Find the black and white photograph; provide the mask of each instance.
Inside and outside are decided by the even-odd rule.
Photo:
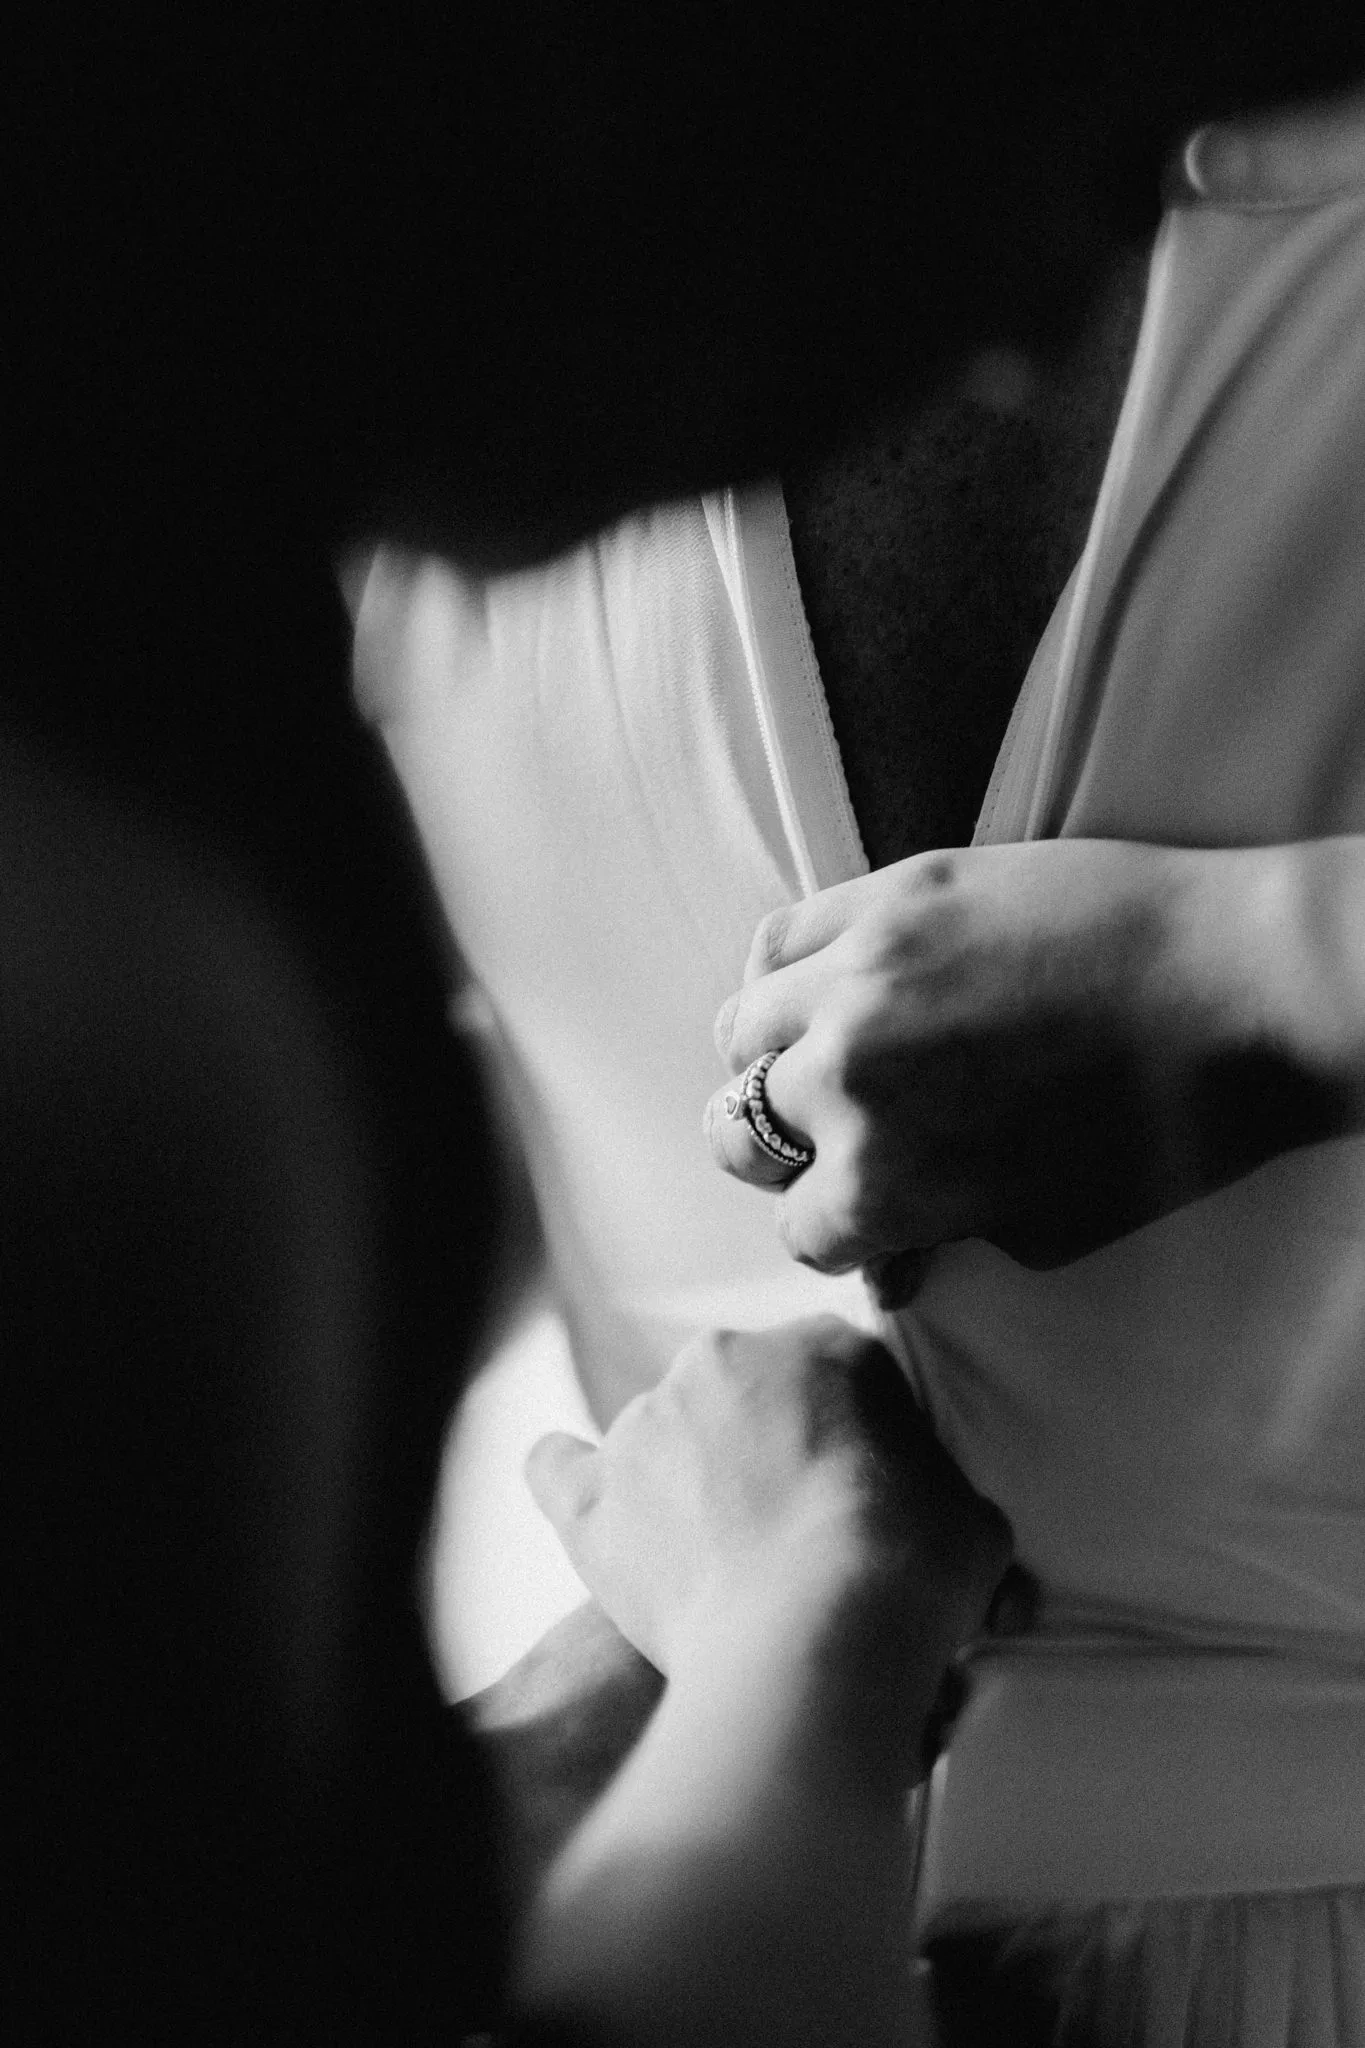
[[[1365,14],[1336,0],[750,5],[564,0],[96,11],[57,0],[9,32],[2,75],[6,535],[0,571],[0,1343],[5,1549],[1,2039],[15,2048],[348,2048],[1365,2048]]]

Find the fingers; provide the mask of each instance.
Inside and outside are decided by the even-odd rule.
[[[889,1309],[906,1305],[920,1288],[930,1249],[971,1234],[971,1213],[961,1191],[922,1186],[910,1155],[902,1153],[887,1161],[871,1157],[845,1129],[833,1135],[810,1169],[789,1183],[777,1201],[776,1226],[790,1257],[823,1273],[839,1274],[857,1267],[870,1268],[868,1276],[879,1306]]]
[[[702,1125],[715,1162],[722,1170],[755,1187],[778,1188],[787,1185],[802,1169],[773,1155],[757,1138],[739,1090],[733,1086],[719,1089],[706,1106]],[[794,1103],[802,1098],[800,1048],[781,1054],[764,1075],[762,1093],[769,1121],[779,1136],[791,1143],[810,1148],[812,1140]]]
[[[1216,123],[1199,130],[1186,145],[1183,164],[1190,184],[1198,195],[1215,203],[1251,205],[1291,205],[1317,199],[1365,180],[1365,96],[1357,92],[1348,99],[1253,119]]]
[[[757,926],[743,976],[746,984],[810,956],[840,936],[853,920],[867,895],[868,877],[859,877],[770,912]]]
[[[734,1099],[732,1091],[721,1091],[707,1103],[703,1120],[703,1129],[715,1164],[729,1175],[757,1188],[780,1188],[790,1181],[796,1169],[775,1157],[760,1144],[745,1116],[732,1117],[725,1104]]]
[[[839,1274],[864,1265],[889,1248],[866,1230],[852,1189],[841,1191],[840,1180],[832,1165],[821,1171],[818,1158],[815,1166],[791,1183],[779,1200],[776,1218],[778,1233],[790,1257],[825,1274]]]
[[[816,1007],[839,977],[876,952],[882,940],[908,917],[912,925],[959,877],[961,856],[951,851],[916,857],[835,886],[815,896],[772,912],[759,923],[748,957],[742,989],[722,1007],[713,1030],[720,1055],[736,1073],[767,1049],[789,1046],[804,1032]]]
[[[722,1007],[715,1020],[714,1039],[720,1056],[736,1074],[767,1050],[789,1046],[802,1036],[834,970],[822,956],[855,922],[872,900],[872,891],[884,885],[881,875],[857,878],[770,913],[757,927],[745,968],[743,986]]]
[[[770,913],[757,927],[745,968],[743,987],[722,1006],[713,1028],[718,1052],[736,1074],[767,1050],[789,1046],[802,1035],[835,970],[823,956],[870,904],[870,885],[881,883],[881,876],[861,877]]]
[[[713,1036],[719,1054],[733,1073],[740,1073],[766,1050],[789,1047],[802,1036],[831,977],[830,963],[822,960],[797,963],[749,982],[725,1003],[715,1021]]]
[[[595,1446],[566,1432],[553,1432],[538,1440],[531,1448],[524,1467],[525,1478],[536,1504],[552,1525],[571,1562],[578,1566],[581,1557],[583,1526],[597,1500],[599,1489],[599,1455]]]
[[[919,1246],[938,1241],[942,1231],[917,1238],[911,1220],[917,1215],[912,1190],[899,1185],[895,1203],[879,1202],[866,1157],[855,1141],[860,1124],[846,1116],[822,1122],[823,1139],[816,1136],[818,1096],[810,1041],[807,1037],[781,1055],[768,1069],[763,1090],[771,1123],[787,1139],[816,1151],[812,1164],[797,1168],[772,1155],[757,1139],[745,1114],[730,1115],[726,1105],[739,1099],[736,1088],[718,1090],[705,1107],[704,1131],[716,1166],[751,1187],[779,1194],[776,1227],[791,1258],[829,1275],[842,1273],[893,1252],[903,1256],[885,1273],[886,1305],[905,1303],[913,1293],[923,1272]]]

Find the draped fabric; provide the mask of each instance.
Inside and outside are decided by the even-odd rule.
[[[781,493],[771,486],[673,505],[630,519],[545,568],[479,579],[444,561],[377,554],[358,605],[356,664],[361,705],[379,724],[411,806],[457,945],[493,1009],[497,1056],[521,1129],[579,1375],[600,1422],[661,1373],[687,1338],[711,1324],[753,1327],[825,1309],[872,1321],[861,1279],[828,1280],[793,1265],[776,1239],[768,1202],[716,1173],[701,1131],[702,1107],[723,1076],[711,1039],[715,1012],[740,981],[754,928],[767,911],[866,870],[796,583]]]
[[[907,1358],[944,1438],[978,1485],[1004,1505],[1045,1590],[1037,1639],[980,1661],[928,1809],[921,1932],[987,1927],[996,1968],[1045,1982],[1056,2003],[1048,2039],[1074,2048],[1362,2048],[1365,2012],[1365,1145],[1352,1140],[1305,1149],[1057,1274],[1029,1275],[983,1245],[948,1248],[899,1328]],[[1087,547],[1031,668],[981,816],[978,844],[1061,834],[1234,848],[1365,830],[1365,192],[1282,208],[1179,207],[1168,216],[1154,254],[1143,333]]]
[[[1033,1959],[1055,2002],[1055,2048],[1356,2048],[1365,2038],[1365,1890],[1178,1900],[1156,1899],[1107,1904],[1046,1916],[1013,1931],[998,1953],[1007,1964]]]
[[[979,1242],[941,1249],[912,1305],[888,1329],[947,1446],[979,1488],[1002,1505],[1043,1591],[1038,1638],[1001,1658],[1002,1685],[972,1688],[930,1815],[927,1866],[953,1879],[925,1908],[1016,1930],[1060,1971],[1070,2035],[1147,2048],[1365,2047],[1360,1998],[1365,1841],[1333,1835],[1309,1717],[1272,1706],[1330,1675],[1365,1747],[1365,1140],[1307,1147],[1063,1270],[1032,1274]],[[871,1319],[857,1282],[823,1282],[784,1261],[764,1201],[714,1174],[696,1125],[717,1077],[709,1031],[765,911],[865,869],[796,586],[780,493],[770,487],[640,514],[544,570],[486,578],[381,550],[358,603],[357,672],[361,701],[383,729],[462,954],[487,993],[528,1151],[577,1366],[600,1420],[663,1369],[677,1344],[706,1322],[755,1324],[825,1306]],[[1139,351],[1087,548],[1032,667],[984,803],[978,843],[1062,834],[1236,847],[1365,830],[1365,192],[1279,209],[1176,208],[1157,242]],[[1193,1806],[1147,1797],[1176,1770],[1171,1719],[1109,1705],[1070,1723],[1054,1675],[1132,1649],[1159,1650],[1201,1680],[1213,1658],[1244,1658],[1237,1690],[1182,1724],[1187,1784],[1216,1756],[1258,1819],[1245,1840],[1265,1864],[1255,1884],[1189,1875]],[[1004,1873],[1033,1843],[1007,1817],[1032,1783],[1057,1819],[1047,1898],[1020,1903]],[[1103,1863],[1106,1814],[1138,1815],[1144,1863],[1136,1902]],[[1040,1688],[1046,1776],[1021,1738],[1023,1708]],[[1276,1878],[1292,1810],[1308,1863]],[[1236,1848],[1229,1808],[1205,1818],[1212,1850]],[[1274,1762],[1281,1805],[1257,1810],[1257,1788]]]

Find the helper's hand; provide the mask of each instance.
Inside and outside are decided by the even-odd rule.
[[[835,1318],[819,1318],[755,1335],[722,1332],[690,1344],[657,1387],[628,1404],[597,1448],[562,1433],[540,1440],[527,1465],[529,1483],[581,1576],[627,1639],[666,1673],[686,1654],[777,1632],[831,1634],[846,1655],[888,1656],[885,1616],[931,1642],[942,1663],[980,1628],[1010,1554],[1004,1518],[976,1495],[932,1437],[888,1351]]]
[[[1322,1021],[1345,1012],[1341,990],[1322,994],[1315,948],[1330,919],[1311,907],[1320,880],[1325,904],[1358,900],[1335,889],[1332,841],[1312,847],[1207,852],[1071,839],[923,855],[835,888],[766,919],[755,938],[743,990],[721,1010],[716,1040],[736,1075],[766,1049],[784,1049],[765,1079],[766,1103],[780,1131],[815,1148],[815,1162],[794,1177],[760,1148],[746,1121],[726,1115],[724,1089],[708,1105],[707,1128],[718,1165],[757,1186],[782,1187],[778,1226],[794,1257],[828,1271],[979,1235],[1032,1265],[1060,1264],[1239,1175],[1279,1150],[1347,1128],[1354,1113],[1328,1067],[1314,1069],[1311,1040]]]

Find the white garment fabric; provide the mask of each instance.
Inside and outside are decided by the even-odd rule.
[[[715,1172],[701,1129],[702,1107],[724,1076],[711,1039],[715,1014],[740,981],[755,926],[769,910],[867,870],[799,597],[780,492],[762,489],[671,506],[629,520],[551,566],[480,581],[442,562],[377,555],[357,608],[356,675],[361,705],[382,727],[457,942],[497,1016],[498,1050],[526,1147],[578,1371],[599,1421],[660,1375],[689,1336],[717,1324],[749,1329],[825,1309],[873,1323],[861,1280],[830,1281],[792,1264],[775,1237],[770,1202]]]
[[[979,1242],[944,1249],[891,1333],[944,1441],[978,1487],[1003,1506],[1045,1591],[1038,1637],[982,1666],[930,1805],[923,1892],[927,1931],[992,1914],[1026,1926],[1060,1902],[1051,1949],[1090,2016],[1122,2010],[1103,2040],[1361,2047],[1365,1719],[1365,1142],[1308,1147],[1060,1272],[1031,1274]],[[795,583],[779,492],[759,489],[643,514],[548,568],[485,580],[381,551],[357,616],[357,687],[388,741],[460,947],[495,1008],[580,1373],[603,1420],[703,1324],[753,1325],[827,1305],[870,1319],[855,1283],[821,1282],[783,1259],[765,1198],[714,1173],[697,1125],[717,1078],[709,1030],[765,911],[865,868]],[[1365,830],[1365,193],[1287,210],[1182,207],[1162,227],[1134,372],[1087,548],[1031,670],[983,808],[979,842],[1067,833],[1233,847]],[[1034,1897],[1018,1895],[1019,1843],[1036,1851]],[[1342,1771],[1323,1780],[1325,1729]]]
[[[1035,659],[982,814],[979,841],[1089,835],[1212,847],[1269,844],[1365,830],[1365,193],[1316,207],[1242,214],[1196,205],[1169,214],[1156,249],[1136,361],[1084,558]],[[943,1250],[900,1328],[908,1358],[944,1441],[977,1485],[1009,1513],[1023,1554],[1047,1588],[1047,1629],[1115,1631],[1358,1659],[1365,1637],[1365,1144],[1355,1139],[1290,1153],[1230,1187],[1055,1273],[1030,1273],[978,1242]]]
[[[1041,1960],[1059,1996],[1054,2048],[1352,2048],[1365,2038],[1365,1892],[1317,1891],[1285,1896],[1261,1895],[1184,1900],[1139,1900],[1041,1915],[1012,1932],[1008,1951]]]
[[[1015,1945],[1049,1958],[1067,2016],[1061,2038],[1116,2048],[1365,2044],[1365,1146],[1354,1140],[1305,1149],[1059,1273],[1030,1275],[980,1244],[945,1249],[900,1327],[906,1356],[941,1435],[977,1484],[1004,1506],[1047,1592],[1038,1637],[1007,1655],[984,1654],[929,1805],[920,1899],[922,1931],[1010,1923]],[[1068,834],[1235,847],[1365,831],[1365,193],[1313,205],[1242,212],[1192,205],[1169,215],[1156,248],[1137,358],[1086,550],[1031,669],[982,812],[979,843]]]

